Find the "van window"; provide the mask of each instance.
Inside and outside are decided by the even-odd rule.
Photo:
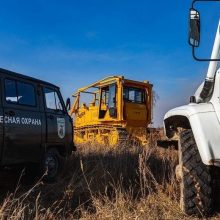
[[[49,109],[56,110],[61,110],[62,112],[63,108],[62,103],[56,91],[48,88],[44,88],[44,91],[46,103],[46,107]]]
[[[33,106],[36,105],[35,94],[34,87],[32,85],[25,83],[21,82],[17,82],[18,96],[18,103],[22,105],[29,105]]]
[[[5,82],[5,98],[7,102],[12,103],[17,103],[18,99],[17,98],[16,83],[14,80],[10,80],[6,79]]]
[[[12,103],[22,105],[34,106],[36,105],[35,90],[33,86],[31,84],[17,81],[16,80],[12,80],[6,79],[5,82],[5,98],[8,103]]]

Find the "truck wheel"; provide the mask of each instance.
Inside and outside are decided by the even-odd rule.
[[[51,183],[56,181],[58,177],[61,172],[63,164],[63,162],[61,156],[58,151],[54,148],[51,148],[45,153],[42,164],[42,172],[44,176],[43,180],[48,183]]]
[[[210,167],[206,166],[202,161],[194,138],[193,134],[191,130],[184,130],[180,135],[179,160],[179,164],[176,168],[176,172],[177,180],[179,180],[180,186],[180,206],[183,212],[189,215],[207,215],[211,212],[212,206],[212,193],[211,180]]]

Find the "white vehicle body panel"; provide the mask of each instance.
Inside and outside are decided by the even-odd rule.
[[[166,122],[171,118],[177,116],[175,120],[178,120],[178,116],[183,116],[187,118],[189,122],[191,128],[199,151],[202,159],[203,163],[207,165],[213,165],[220,166],[220,97],[220,70],[218,70],[216,76],[215,80],[215,84],[213,94],[210,102],[206,103],[195,103],[175,108],[167,112],[164,118],[165,128],[167,130]]]
[[[177,131],[178,133],[178,128],[191,129],[193,133],[201,158],[204,164],[209,165],[215,165],[220,167],[220,69],[216,71],[219,63],[220,51],[220,19],[218,26],[215,39],[211,56],[212,61],[210,61],[209,66],[204,84],[201,84],[194,96],[197,103],[190,104],[173,109],[166,113],[164,120],[164,125],[166,134],[168,138],[172,137]],[[209,98],[209,94],[212,94],[210,100]],[[209,101],[205,101],[206,97]]]

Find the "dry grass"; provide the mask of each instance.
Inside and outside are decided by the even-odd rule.
[[[175,180],[173,170],[177,156],[170,150],[159,150],[151,146],[148,150],[139,149],[134,147],[126,151],[124,146],[117,150],[100,149],[100,146],[88,146],[81,146],[68,162],[65,167],[65,171],[57,183],[50,185],[44,184],[40,181],[34,184],[27,183],[27,175],[22,178],[17,187],[11,186],[9,182],[1,190],[0,219],[68,219],[114,219],[184,219],[191,218],[185,216],[179,208],[178,199],[178,185]],[[220,216],[213,216],[217,219]]]

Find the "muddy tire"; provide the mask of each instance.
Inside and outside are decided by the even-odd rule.
[[[189,215],[205,216],[211,213],[212,209],[212,191],[211,180],[210,167],[205,165],[202,161],[192,132],[191,130],[184,130],[180,135],[179,158],[179,164],[176,171],[177,175],[177,179],[179,180],[180,186],[180,206],[183,212]]]
[[[45,152],[42,162],[41,167],[41,174],[42,172],[44,182],[49,183],[51,183],[56,182],[63,169],[64,164],[64,160],[59,153],[56,148],[52,148]]]

